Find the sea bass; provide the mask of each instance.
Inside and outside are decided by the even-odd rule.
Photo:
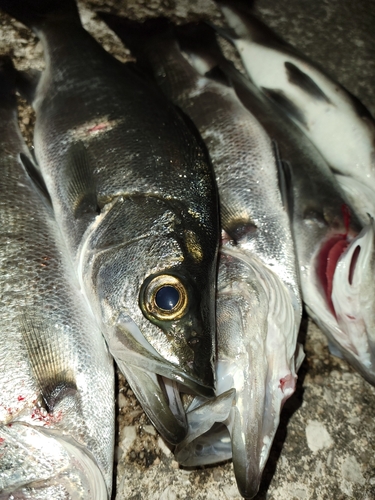
[[[179,384],[198,394],[212,397],[214,386],[215,321],[214,311],[217,249],[219,241],[218,205],[215,181],[211,166],[193,128],[156,87],[134,70],[133,64],[122,64],[106,52],[82,27],[74,0],[46,0],[42,2],[0,0],[0,7],[33,29],[42,42],[47,66],[38,81],[35,75],[25,75],[19,82],[19,88],[28,97],[36,111],[35,138],[35,153],[53,203],[56,218],[68,243],[83,291],[106,338],[111,352],[152,421],[168,441],[177,442],[186,434],[186,422],[179,400]]]
[[[15,84],[11,62],[8,58],[0,58],[0,168],[1,172],[0,195],[0,318],[2,326],[0,341],[0,498],[45,499],[109,499],[111,494],[115,420],[114,407],[114,379],[113,362],[102,336],[79,289],[64,242],[57,228],[51,207],[45,197],[40,194],[24,168],[24,164],[32,168],[29,152],[18,128],[16,112]]]
[[[373,277],[375,273],[375,233],[374,220],[369,217],[367,225],[362,226],[323,157],[296,125],[281,113],[279,108],[244,77],[221,54],[212,35],[205,34],[205,46],[210,64],[218,64],[230,78],[240,99],[262,124],[270,136],[277,141],[280,155],[285,165],[289,165],[291,172],[289,192],[293,209],[293,231],[300,273],[302,296],[308,313],[325,333],[329,340],[331,352],[345,358],[369,382],[375,386],[375,298]]]
[[[247,260],[245,255],[224,244],[219,255],[219,264],[216,308],[218,354],[217,369],[217,397],[211,401],[197,396],[187,409],[189,432],[186,438],[175,448],[175,458],[186,467],[211,464],[233,458],[234,470],[239,490],[244,497],[251,498],[258,490],[262,472],[267,460],[279,417],[280,408],[265,404],[269,411],[259,416],[258,397],[262,398],[265,380],[261,378],[256,384],[256,376],[271,367],[278,368],[278,353],[285,350],[281,337],[269,337],[266,352],[262,343],[266,321],[279,316],[283,317],[273,329],[269,327],[269,332],[277,333],[277,329],[285,319],[285,313],[288,309],[287,297],[280,294],[278,302],[274,300],[274,288],[280,286],[272,273],[265,273],[263,265],[253,258]],[[280,395],[283,403],[292,393],[289,380],[281,379],[278,387],[273,386],[273,390]],[[294,360],[296,372],[299,368],[304,358],[303,348],[298,345]],[[266,386],[268,386],[267,397],[271,397],[272,379],[269,371]]]
[[[221,221],[223,232],[222,254],[220,258],[219,283],[225,290],[227,302],[221,297],[217,306],[219,315],[226,315],[218,335],[217,398],[207,408],[205,422],[194,430],[201,434],[221,419],[215,409],[228,390],[233,397],[225,398],[225,412],[231,416],[227,424],[232,440],[232,448],[228,441],[227,452],[232,450],[236,477],[241,494],[246,497],[253,497],[258,490],[260,480],[278,425],[282,403],[294,393],[296,378],[296,345],[301,316],[301,302],[295,264],[295,256],[289,221],[279,190],[277,164],[271,141],[255,118],[244,108],[231,87],[223,85],[199,74],[183,56],[176,42],[168,32],[166,20],[153,20],[140,24],[113,16],[100,14],[128,46],[141,65],[150,66],[158,83],[165,92],[193,121],[205,142],[213,164],[219,192]],[[221,454],[205,458],[207,464],[226,459]],[[201,465],[203,456],[198,455],[188,465]],[[177,458],[184,463],[183,455],[177,452]],[[199,405],[208,402],[200,398]],[[191,439],[191,426],[187,439]]]
[[[375,198],[375,120],[361,102],[338,83],[334,81],[294,48],[279,37],[250,13],[250,8],[242,1],[217,0],[233,32],[229,36],[239,51],[245,68],[255,85],[264,91],[278,104],[312,141],[333,170],[371,189]]]

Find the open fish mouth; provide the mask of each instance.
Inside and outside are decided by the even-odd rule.
[[[254,259],[250,259],[234,249],[225,248],[221,251],[219,271],[217,306],[218,350],[216,399],[210,400],[197,396],[186,411],[189,430],[187,437],[176,448],[175,454],[178,461],[187,466],[193,466],[217,463],[232,458],[238,487],[242,496],[252,498],[258,491],[261,478],[279,422],[281,409],[285,400],[293,394],[296,385],[297,371],[303,359],[303,354],[296,341],[299,323],[287,290],[274,273]]]
[[[109,350],[116,353],[116,360],[119,368],[123,373],[144,410],[161,435],[171,444],[177,444],[185,438],[188,428],[184,407],[182,401],[182,394],[191,394],[211,399],[214,395],[213,388],[202,385],[198,379],[194,379],[171,363],[166,362],[154,348],[148,343],[135,323],[129,316],[122,315],[113,336],[109,340]],[[126,329],[126,335],[122,334]]]
[[[330,342],[330,348],[332,353],[343,357],[353,364],[366,380],[373,384],[375,383],[375,301],[373,291],[373,281],[375,262],[374,250],[375,234],[374,219],[370,221],[355,238],[350,240],[346,235],[333,235],[320,249],[317,261],[317,273],[324,299],[326,303],[326,311],[319,314],[319,319],[312,310],[312,316],[327,334]]]

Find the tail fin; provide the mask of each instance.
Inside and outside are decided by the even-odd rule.
[[[0,0],[0,9],[32,29],[40,28],[48,20],[53,20],[57,21],[68,20],[80,23],[79,14],[75,0],[16,0]]]

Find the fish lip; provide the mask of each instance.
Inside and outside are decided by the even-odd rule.
[[[207,384],[185,372],[170,362],[166,360],[149,344],[136,324],[129,315],[120,314],[114,330],[108,341],[110,351],[116,360],[120,360],[130,365],[134,365],[145,371],[149,371],[176,382],[182,386],[185,386],[196,394],[210,399],[215,396],[215,379],[213,376],[213,384]],[[131,343],[127,340],[131,337]],[[147,364],[152,368],[148,369]]]
[[[161,435],[171,444],[176,445],[184,439],[187,433],[187,425],[185,421],[185,412],[182,408],[180,392],[184,392],[184,388],[198,396],[210,399],[214,397],[214,389],[203,385],[178,369],[159,355],[145,340],[136,324],[130,317],[126,317],[122,322],[122,326],[117,324],[108,342],[109,348],[120,369],[128,381],[134,393],[148,416]],[[172,398],[168,397],[165,388],[166,381],[171,381],[170,386],[179,386],[176,390],[168,393]],[[125,336],[123,331],[126,318],[127,327]]]

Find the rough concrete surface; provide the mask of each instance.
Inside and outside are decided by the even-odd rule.
[[[305,344],[306,358],[300,370],[297,391],[284,407],[279,428],[265,471],[257,500],[305,500],[336,499],[375,500],[375,390],[349,367],[347,363],[331,356],[324,337],[313,323],[305,318],[299,335]],[[375,1],[325,0],[259,0],[254,7],[262,18],[282,36],[323,67],[354,94],[374,113],[375,49]],[[230,463],[196,470],[182,469],[174,460],[171,451],[154,430],[123,378],[118,376],[118,435],[115,453],[115,489],[114,496],[117,500],[130,499],[170,500],[181,499],[206,499],[211,500],[240,499]],[[137,19],[163,14],[180,23],[204,17],[221,24],[225,23],[214,3],[209,0],[88,0],[80,3],[81,13],[86,28],[111,52],[123,61],[129,58],[129,53],[105,26],[95,18],[94,9],[108,10]],[[43,67],[41,43],[22,25],[1,13],[0,20],[0,53],[12,53],[18,68]],[[32,135],[33,114],[23,102],[20,109],[20,124],[30,144]]]

